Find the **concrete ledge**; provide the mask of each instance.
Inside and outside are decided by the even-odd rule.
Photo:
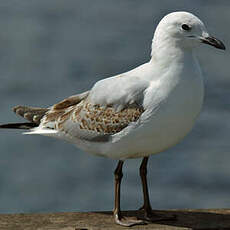
[[[36,214],[0,214],[0,229],[3,230],[74,230],[111,230],[124,229],[163,230],[226,230],[230,230],[230,210],[224,209],[219,209],[217,210],[168,210],[156,211],[157,214],[166,215],[164,216],[176,215],[177,219],[174,221],[164,221],[140,226],[136,226],[129,228],[123,227],[115,224],[113,220],[112,212],[88,212],[58,213]],[[124,215],[131,216],[141,217],[142,215],[141,211],[128,211],[123,213]]]

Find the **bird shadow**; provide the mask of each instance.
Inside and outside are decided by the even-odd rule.
[[[163,218],[163,220],[165,216],[165,220],[154,221],[151,223],[162,225],[172,226],[177,227],[181,227],[188,228],[194,230],[230,230],[230,210],[220,209],[216,209],[218,210],[164,210],[158,211],[160,210],[154,210],[153,212]],[[128,217],[135,217],[139,219],[143,219],[143,212],[141,211],[125,211],[121,214]],[[99,212],[108,215],[112,215],[112,212]],[[171,217],[175,216],[176,218],[170,220],[170,215]]]

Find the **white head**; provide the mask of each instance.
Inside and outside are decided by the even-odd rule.
[[[171,46],[178,48],[187,50],[192,49],[198,46],[199,44],[204,43],[208,44],[220,49],[226,49],[223,43],[217,39],[213,37],[209,36],[209,35],[205,26],[201,20],[193,14],[186,12],[174,12],[167,15],[161,20],[156,29],[153,40],[152,48],[154,53],[154,49],[162,49],[167,48],[167,50]]]

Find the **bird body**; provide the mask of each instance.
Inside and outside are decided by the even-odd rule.
[[[109,106],[114,109],[114,114],[119,116],[123,109],[131,105],[142,110],[142,112],[137,120],[128,123],[124,128],[120,129],[116,132],[105,133],[103,128],[98,132],[93,133],[96,129],[96,124],[94,130],[90,129],[80,130],[79,128],[75,128],[79,123],[76,118],[67,116],[66,120],[61,127],[55,125],[57,119],[50,125],[45,116],[38,128],[33,129],[29,134],[40,134],[63,138],[68,141],[75,144],[87,152],[98,155],[115,159],[123,159],[141,157],[160,152],[178,143],[191,129],[202,107],[204,90],[203,83],[203,79],[198,62],[195,55],[195,51],[189,47],[185,49],[184,46],[177,42],[178,38],[168,41],[168,34],[160,33],[165,24],[164,21],[158,25],[153,41],[152,50],[152,56],[150,61],[132,70],[122,74],[101,80],[95,84],[89,93],[86,99],[75,105],[75,109],[69,108],[65,109],[68,114],[69,110],[75,111],[84,104],[88,103],[92,105],[104,109]],[[184,17],[189,17],[186,13]],[[107,126],[104,122],[102,126]],[[94,122],[87,121],[89,124]]]
[[[121,92],[127,87],[128,82],[136,79],[136,75],[139,76],[139,81],[143,86],[142,90],[138,93],[137,97],[142,100],[143,112],[138,120],[129,124],[128,126],[118,133],[114,134],[108,141],[102,142],[94,142],[76,139],[67,139],[71,142],[75,143],[87,152],[116,159],[123,159],[141,157],[160,152],[178,143],[192,128],[197,117],[201,110],[203,99],[204,90],[203,83],[203,79],[199,69],[198,63],[192,53],[188,53],[186,58],[189,60],[178,65],[178,60],[174,60],[167,68],[156,71],[154,61],[151,61],[121,76],[110,78],[105,81],[99,82],[100,86],[95,85],[90,95],[97,94],[98,90],[112,88],[107,91],[115,94]],[[112,89],[115,79],[119,80],[124,79],[121,85],[113,91]],[[108,104],[111,104],[105,100],[110,100],[110,93],[104,98],[94,98],[91,100],[100,100]],[[142,77],[138,72],[145,72],[146,68],[149,73]],[[107,84],[111,84],[109,87]]]
[[[143,189],[145,217],[154,220],[149,199],[146,176],[148,156],[165,150],[178,143],[191,130],[202,107],[204,95],[204,87],[202,74],[196,56],[196,49],[202,43],[208,44],[220,49],[225,49],[224,43],[209,35],[202,21],[191,13],[185,12],[175,12],[165,16],[157,26],[152,43],[151,61],[125,73],[98,81],[89,91],[69,97],[49,108],[33,108],[22,106],[14,107],[15,112],[31,122],[1,125],[0,128],[14,128],[31,129],[25,134],[38,134],[55,137],[69,141],[89,153],[119,160],[115,173],[115,201],[114,216],[116,223],[126,226],[144,223],[139,220],[135,221],[124,219],[120,211],[120,185],[122,177],[122,168],[124,159],[143,157],[140,172]]]

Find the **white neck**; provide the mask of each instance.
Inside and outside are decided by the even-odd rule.
[[[153,60],[159,62],[167,63],[176,62],[174,61],[179,62],[186,57],[190,56],[194,56],[194,49],[190,47],[185,46],[182,42],[182,41],[176,38],[171,36],[167,33],[166,33],[159,28],[157,28],[154,35],[152,42],[151,58],[151,62]]]

